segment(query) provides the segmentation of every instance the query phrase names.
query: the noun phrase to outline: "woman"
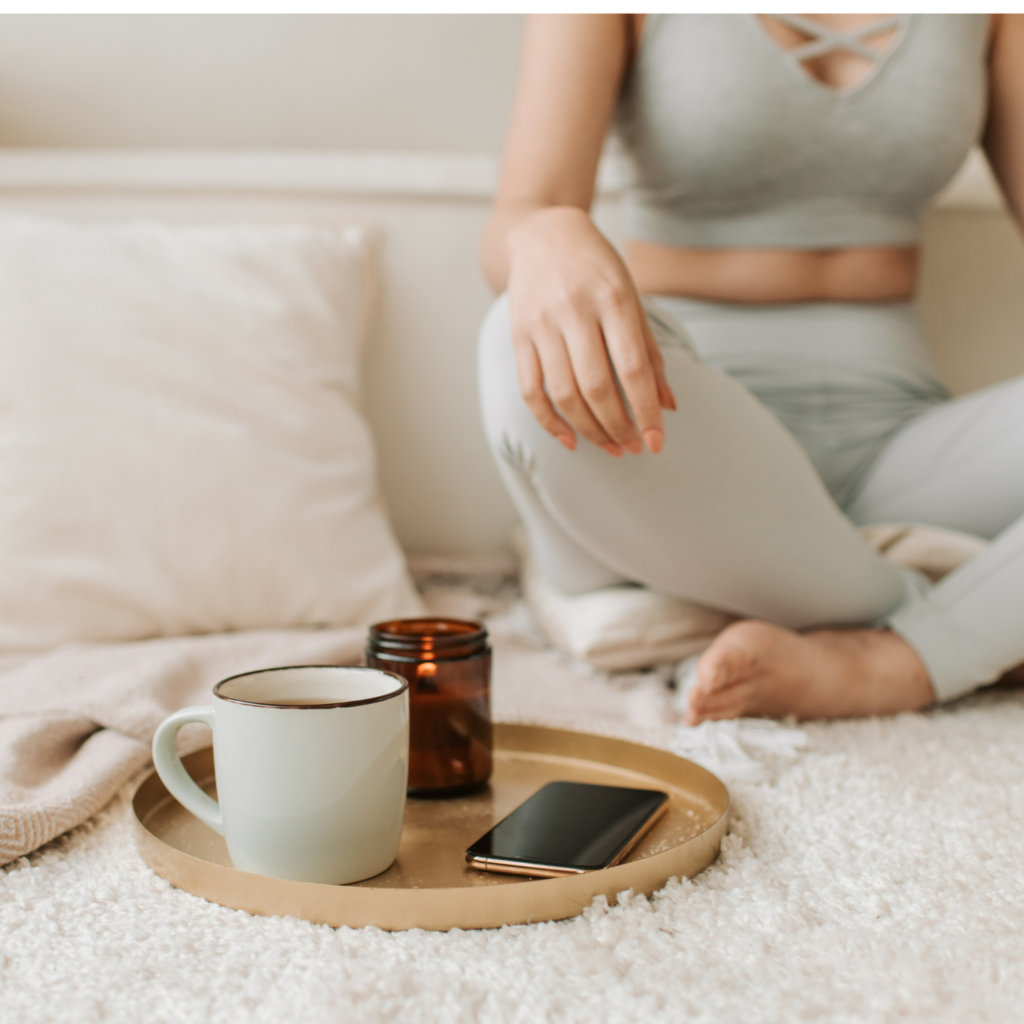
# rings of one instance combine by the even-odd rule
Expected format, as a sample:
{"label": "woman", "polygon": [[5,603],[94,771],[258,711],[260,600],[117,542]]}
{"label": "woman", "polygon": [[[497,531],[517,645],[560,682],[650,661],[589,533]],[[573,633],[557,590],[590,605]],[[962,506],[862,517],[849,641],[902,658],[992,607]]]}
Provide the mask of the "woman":
{"label": "woman", "polygon": [[[491,311],[481,334],[481,390],[487,433],[543,573],[568,593],[630,581],[743,615],[702,654],[688,721],[751,715],[818,717],[895,713],[964,694],[1024,660],[1024,379],[953,400],[936,379],[912,305],[922,213],[979,137],[1018,221],[1024,208],[1024,22],[1020,15],[815,15],[537,16],[527,23],[521,81],[510,126],[499,194],[481,249],[487,278],[504,296]],[[916,520],[992,538],[987,550],[934,587],[877,557],[858,537],[853,523]],[[629,205],[629,243],[624,262],[588,218],[598,158],[612,120],[637,169]]]}

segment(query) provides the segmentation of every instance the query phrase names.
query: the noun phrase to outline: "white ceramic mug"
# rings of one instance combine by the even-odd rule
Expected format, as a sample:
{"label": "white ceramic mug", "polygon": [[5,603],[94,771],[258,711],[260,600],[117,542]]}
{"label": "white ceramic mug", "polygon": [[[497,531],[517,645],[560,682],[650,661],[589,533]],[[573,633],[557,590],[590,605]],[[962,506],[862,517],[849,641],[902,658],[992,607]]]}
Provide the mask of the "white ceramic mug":
{"label": "white ceramic mug", "polygon": [[[395,859],[400,841],[407,785],[409,720],[408,683],[397,675],[369,668],[312,666],[270,669],[231,677],[213,687],[214,704],[184,708],[163,721],[153,740],[153,760],[166,788],[189,810],[225,838],[234,865],[241,870],[293,880],[345,885],[385,871]],[[185,771],[176,749],[177,732],[186,722],[203,722],[213,729],[218,801],[203,792]]]}

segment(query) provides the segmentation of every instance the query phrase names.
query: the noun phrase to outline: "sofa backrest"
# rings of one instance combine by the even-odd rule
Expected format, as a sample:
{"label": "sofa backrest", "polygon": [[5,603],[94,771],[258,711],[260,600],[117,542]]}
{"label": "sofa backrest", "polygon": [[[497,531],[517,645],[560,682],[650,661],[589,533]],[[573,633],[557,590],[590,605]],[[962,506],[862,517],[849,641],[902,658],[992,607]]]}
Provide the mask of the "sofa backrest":
{"label": "sofa backrest", "polygon": [[[179,153],[155,151],[109,152],[35,150],[0,152],[0,208],[87,219],[147,217],[177,221],[359,219],[378,225],[380,273],[375,322],[365,361],[365,407],[377,440],[382,487],[400,540],[410,554],[490,555],[504,550],[515,518],[483,440],[475,391],[475,343],[478,326],[492,298],[478,268],[478,245],[496,179],[496,162],[491,157],[272,152]],[[976,158],[932,214],[928,228],[921,293],[922,311],[933,333],[939,365],[955,390],[966,390],[1024,369],[1024,347],[1017,340],[1024,313],[1024,250],[994,197],[984,166]],[[612,160],[602,169],[596,218],[613,240],[621,238],[618,203],[623,172]]]}

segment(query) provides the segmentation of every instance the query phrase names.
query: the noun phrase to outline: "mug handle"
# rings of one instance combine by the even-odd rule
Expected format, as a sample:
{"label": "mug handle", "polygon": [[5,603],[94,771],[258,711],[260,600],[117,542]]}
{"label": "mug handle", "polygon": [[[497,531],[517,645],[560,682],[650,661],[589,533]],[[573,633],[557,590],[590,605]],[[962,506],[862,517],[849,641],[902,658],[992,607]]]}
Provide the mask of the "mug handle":
{"label": "mug handle", "polygon": [[182,805],[219,834],[224,835],[223,817],[219,803],[201,790],[182,765],[177,749],[177,735],[182,726],[190,722],[198,722],[214,728],[214,709],[212,705],[187,707],[172,714],[159,726],[153,739],[152,752],[154,764],[157,772],[167,789]]}

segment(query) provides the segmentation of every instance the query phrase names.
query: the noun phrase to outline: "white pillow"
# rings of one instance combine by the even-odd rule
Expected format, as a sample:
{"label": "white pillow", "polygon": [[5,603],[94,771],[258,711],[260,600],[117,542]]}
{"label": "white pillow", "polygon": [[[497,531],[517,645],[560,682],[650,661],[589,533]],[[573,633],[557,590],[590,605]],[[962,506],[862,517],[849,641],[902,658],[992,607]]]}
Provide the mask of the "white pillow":
{"label": "white pillow", "polygon": [[359,353],[367,319],[369,274],[366,229],[359,226],[267,225],[176,226],[144,222],[82,224],[20,216],[0,219],[0,651],[32,651],[72,641],[104,641],[258,628],[354,624],[419,612],[420,606],[378,495],[372,437],[359,408]]}
{"label": "white pillow", "polygon": [[719,632],[736,618],[723,612],[681,600],[639,586],[621,585],[570,595],[559,591],[543,577],[536,565],[524,530],[515,528],[512,539],[519,559],[520,581],[524,599],[534,618],[553,645],[573,658],[605,671],[621,671],[646,668],[679,661],[705,649]]}

